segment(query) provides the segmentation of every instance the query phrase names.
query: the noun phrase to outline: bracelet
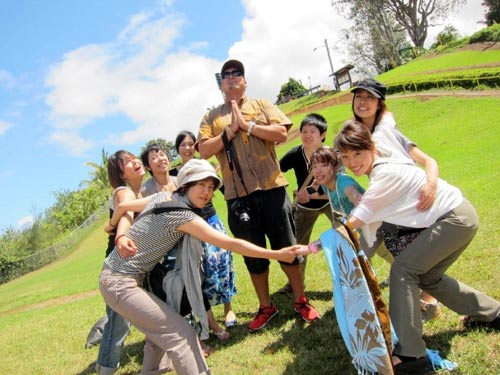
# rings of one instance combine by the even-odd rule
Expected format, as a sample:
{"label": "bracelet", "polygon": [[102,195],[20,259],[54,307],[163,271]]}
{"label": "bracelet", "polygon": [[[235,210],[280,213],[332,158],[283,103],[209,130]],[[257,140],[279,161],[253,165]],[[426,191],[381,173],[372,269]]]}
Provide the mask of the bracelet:
{"label": "bracelet", "polygon": [[236,134],[234,133],[230,127],[231,126],[226,126],[226,132],[229,138],[231,139],[235,138]]}
{"label": "bracelet", "polygon": [[117,243],[120,238],[126,236],[126,234],[121,234],[117,236],[116,235],[114,242],[115,246],[117,246]]}
{"label": "bracelet", "polygon": [[114,228],[118,225],[117,224],[115,225],[111,223],[111,218],[108,223],[108,225]]}
{"label": "bracelet", "polygon": [[248,124],[247,135],[250,136],[254,127],[255,127],[256,123],[253,121],[249,121]]}
{"label": "bracelet", "polygon": [[309,243],[308,247],[309,251],[313,254],[317,254],[322,247],[319,241],[316,241]]}

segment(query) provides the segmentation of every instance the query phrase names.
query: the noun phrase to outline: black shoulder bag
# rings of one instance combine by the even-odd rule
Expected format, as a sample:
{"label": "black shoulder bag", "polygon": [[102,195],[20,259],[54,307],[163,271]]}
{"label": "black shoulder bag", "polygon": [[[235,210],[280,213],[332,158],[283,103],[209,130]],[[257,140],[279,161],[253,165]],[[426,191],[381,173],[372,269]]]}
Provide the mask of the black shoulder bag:
{"label": "black shoulder bag", "polygon": [[[144,288],[154,294],[163,301],[166,301],[166,294],[163,288],[163,279],[170,270],[174,269],[176,260],[176,257],[169,257],[167,253],[162,262],[158,262],[155,266],[146,276],[144,282]],[[170,207],[160,206],[144,212],[141,216],[151,214],[160,214],[166,212],[185,210],[196,212],[192,209],[187,207]],[[174,246],[178,246],[178,242],[177,244]]]}

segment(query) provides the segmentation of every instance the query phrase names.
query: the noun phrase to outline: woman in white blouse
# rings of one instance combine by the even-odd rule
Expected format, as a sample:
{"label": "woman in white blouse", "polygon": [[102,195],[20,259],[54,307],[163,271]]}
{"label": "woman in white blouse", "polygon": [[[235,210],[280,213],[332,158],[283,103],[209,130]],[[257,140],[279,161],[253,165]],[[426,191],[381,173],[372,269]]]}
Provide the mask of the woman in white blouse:
{"label": "woman in white blouse", "polygon": [[433,205],[425,211],[417,209],[421,189],[427,182],[425,171],[411,163],[379,156],[375,148],[375,144],[367,127],[354,120],[342,129],[335,140],[335,148],[339,151],[343,164],[357,176],[368,175],[370,180],[363,198],[351,213],[347,224],[354,228],[363,228],[363,234],[369,245],[375,240],[376,231],[381,221],[412,228],[423,228],[422,232],[396,257],[390,272],[390,316],[399,340],[394,350],[393,360],[396,374],[403,373],[434,373],[426,354],[426,346],[422,336],[422,326],[419,288],[429,293],[453,311],[466,316],[466,321],[470,326],[479,325],[500,330],[500,302],[445,274],[447,270],[458,258],[472,240],[478,228],[478,218],[475,209],[457,188],[438,178]]}

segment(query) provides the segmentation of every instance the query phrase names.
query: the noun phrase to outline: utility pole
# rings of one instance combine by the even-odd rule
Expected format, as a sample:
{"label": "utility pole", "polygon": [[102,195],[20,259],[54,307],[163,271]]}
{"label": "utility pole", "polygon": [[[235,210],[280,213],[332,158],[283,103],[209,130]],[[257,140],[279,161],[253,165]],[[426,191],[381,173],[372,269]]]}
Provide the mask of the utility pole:
{"label": "utility pole", "polygon": [[225,100],[225,96],[223,91],[222,90],[222,78],[221,73],[217,72],[216,74],[215,72],[215,77],[217,84],[218,88],[221,92],[224,102]]}
{"label": "utility pole", "polygon": [[[328,58],[331,71],[331,76],[333,80],[333,87],[338,91],[340,91],[340,88],[336,79],[334,72],[334,70],[331,58],[330,51],[328,44],[327,39],[325,39],[324,42],[327,53]],[[320,47],[317,47],[312,50],[315,51]]]}
{"label": "utility pole", "polygon": [[334,70],[331,58],[330,51],[327,40],[326,38],[324,41],[325,42],[325,46],[327,53],[330,66],[332,74],[333,83],[336,90],[340,92],[340,88],[336,79],[334,72]]}

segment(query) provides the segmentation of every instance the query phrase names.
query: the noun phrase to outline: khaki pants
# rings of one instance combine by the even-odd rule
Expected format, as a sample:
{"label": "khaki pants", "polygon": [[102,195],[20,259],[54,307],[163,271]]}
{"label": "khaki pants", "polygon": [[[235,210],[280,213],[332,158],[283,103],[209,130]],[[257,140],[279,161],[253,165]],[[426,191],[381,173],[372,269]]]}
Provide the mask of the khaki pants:
{"label": "khaki pants", "polygon": [[105,266],[102,271],[100,278],[100,289],[106,303],[115,311],[126,319],[140,331],[145,334],[147,340],[152,342],[144,348],[144,363],[157,363],[159,358],[166,352],[178,374],[183,375],[210,374],[197,336],[194,330],[185,319],[164,302],[151,293],[147,292],[141,287],[143,275],[122,274],[111,270]]}
{"label": "khaki pants", "polygon": [[477,230],[478,220],[475,208],[465,199],[461,205],[441,217],[431,226],[423,231],[419,235],[393,262],[390,273],[390,316],[399,340],[393,353],[398,355],[417,357],[425,355],[426,345],[422,338],[422,326],[419,288],[430,294],[446,306],[459,314],[470,316],[473,320],[484,321],[491,321],[500,315],[500,302],[446,275],[447,269],[456,261],[472,240]]}

